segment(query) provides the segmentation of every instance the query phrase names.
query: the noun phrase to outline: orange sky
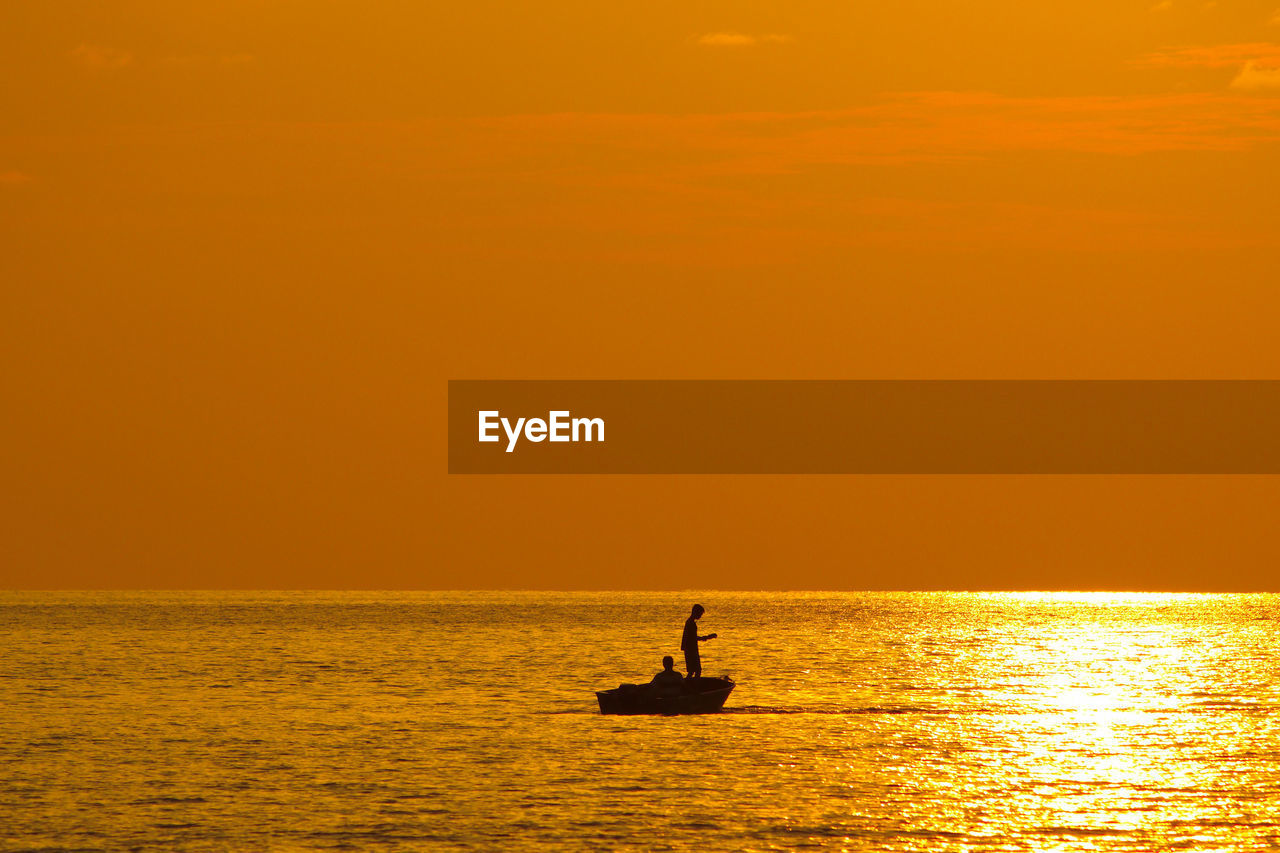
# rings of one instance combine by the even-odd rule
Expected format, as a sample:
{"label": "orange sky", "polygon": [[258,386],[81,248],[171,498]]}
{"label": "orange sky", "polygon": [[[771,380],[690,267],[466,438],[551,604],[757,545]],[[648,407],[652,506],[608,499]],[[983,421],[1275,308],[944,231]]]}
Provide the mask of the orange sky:
{"label": "orange sky", "polygon": [[55,2],[0,7],[0,585],[12,587],[563,587],[1280,589],[1276,478],[735,477],[450,478],[443,472],[447,378],[1280,378],[1280,2],[1086,0],[1069,6],[983,0],[888,3],[598,2]]}

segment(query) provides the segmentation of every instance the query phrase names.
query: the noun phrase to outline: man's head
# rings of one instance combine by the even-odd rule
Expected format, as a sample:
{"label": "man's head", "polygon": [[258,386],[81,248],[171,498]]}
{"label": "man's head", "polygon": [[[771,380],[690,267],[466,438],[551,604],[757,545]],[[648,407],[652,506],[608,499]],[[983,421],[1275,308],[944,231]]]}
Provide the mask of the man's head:
{"label": "man's head", "polygon": [[694,604],[692,608],[692,616],[695,620],[701,617],[705,612],[703,607],[699,604]]}
{"label": "man's head", "polygon": [[662,663],[663,663],[664,670],[669,671],[673,669],[674,664],[674,660],[672,656],[668,655],[669,656],[664,656]]}

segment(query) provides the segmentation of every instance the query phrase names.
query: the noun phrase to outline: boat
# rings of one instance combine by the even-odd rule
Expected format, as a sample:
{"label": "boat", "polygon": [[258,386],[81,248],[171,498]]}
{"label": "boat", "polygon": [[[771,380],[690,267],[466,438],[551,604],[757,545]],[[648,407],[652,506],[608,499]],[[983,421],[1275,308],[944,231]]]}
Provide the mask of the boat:
{"label": "boat", "polygon": [[601,713],[608,715],[674,715],[715,713],[721,710],[728,696],[735,686],[735,682],[727,676],[717,678],[700,678],[684,679],[679,692],[659,692],[649,685],[622,684],[616,688],[596,693]]}

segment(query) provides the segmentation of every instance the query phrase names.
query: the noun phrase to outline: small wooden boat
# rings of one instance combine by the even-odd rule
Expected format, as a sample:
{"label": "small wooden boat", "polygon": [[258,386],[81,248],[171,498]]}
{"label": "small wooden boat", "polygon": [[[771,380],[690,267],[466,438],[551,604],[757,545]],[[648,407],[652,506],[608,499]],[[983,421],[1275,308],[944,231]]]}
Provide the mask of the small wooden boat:
{"label": "small wooden boat", "polygon": [[720,711],[735,684],[728,676],[719,678],[700,678],[684,679],[679,693],[672,691],[659,691],[649,685],[621,684],[618,688],[596,693],[602,715],[674,715],[715,713]]}

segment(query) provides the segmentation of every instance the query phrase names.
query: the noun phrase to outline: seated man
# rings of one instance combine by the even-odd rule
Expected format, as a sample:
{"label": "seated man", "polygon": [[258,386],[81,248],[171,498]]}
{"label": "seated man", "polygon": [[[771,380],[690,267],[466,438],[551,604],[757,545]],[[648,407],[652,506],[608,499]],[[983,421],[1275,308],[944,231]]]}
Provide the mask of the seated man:
{"label": "seated man", "polygon": [[653,677],[649,685],[657,695],[665,695],[680,694],[684,678],[681,674],[673,669],[674,661],[671,656],[664,656],[663,661],[664,669]]}

